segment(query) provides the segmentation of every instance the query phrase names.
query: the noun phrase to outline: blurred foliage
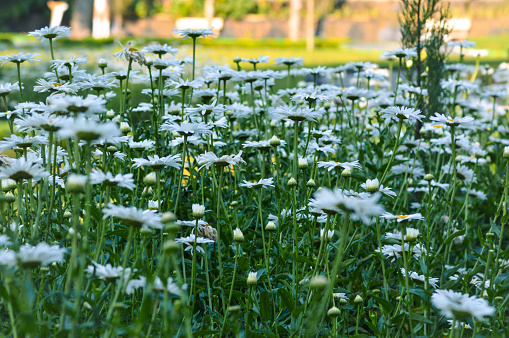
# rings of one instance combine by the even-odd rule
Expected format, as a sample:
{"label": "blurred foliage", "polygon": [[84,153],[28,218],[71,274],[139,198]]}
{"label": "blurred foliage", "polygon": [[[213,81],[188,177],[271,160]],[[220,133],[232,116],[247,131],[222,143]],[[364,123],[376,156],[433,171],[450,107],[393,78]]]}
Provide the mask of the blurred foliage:
{"label": "blurred foliage", "polygon": [[[257,13],[262,15],[261,10],[263,11],[268,6],[258,6],[258,0],[215,0],[215,16],[217,16],[225,18],[240,19],[244,17],[248,14],[252,14]],[[172,15],[177,17],[194,16],[203,16],[204,8],[204,0],[183,0],[177,1],[177,0],[172,3],[171,12]],[[145,0],[136,0],[140,2]]]}
{"label": "blurred foliage", "polygon": [[28,20],[28,16],[32,13],[38,13],[48,17],[48,23],[49,21],[50,12],[47,6],[47,0],[0,0],[2,10],[0,12],[0,31],[12,31],[13,26],[18,25],[23,23],[23,20]]}
{"label": "blurred foliage", "polygon": [[[248,14],[252,14],[256,13],[260,14],[264,14],[269,9],[264,6],[257,6],[257,0],[244,0],[240,1],[236,0],[217,0],[215,10],[216,8],[216,15],[220,17],[228,17],[237,20],[242,18]],[[257,10],[262,8],[263,12]]]}

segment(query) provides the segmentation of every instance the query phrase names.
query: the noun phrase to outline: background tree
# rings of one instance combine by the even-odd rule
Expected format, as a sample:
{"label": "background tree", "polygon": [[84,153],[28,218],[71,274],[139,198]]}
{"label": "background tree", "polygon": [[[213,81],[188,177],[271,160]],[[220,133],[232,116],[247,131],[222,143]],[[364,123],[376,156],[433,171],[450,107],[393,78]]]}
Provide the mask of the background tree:
{"label": "background tree", "polygon": [[289,13],[288,30],[289,28],[288,35],[289,39],[293,41],[300,37],[300,31],[301,11],[302,7],[301,0],[290,0]]}
{"label": "background tree", "polygon": [[205,17],[207,21],[207,25],[208,27],[212,26],[212,20],[214,17],[215,10],[214,5],[214,0],[205,0],[204,13]]}
{"label": "background tree", "polygon": [[72,29],[72,36],[76,38],[83,38],[89,36],[91,33],[92,26],[93,4],[93,0],[74,0],[72,7],[71,25]]}
{"label": "background tree", "polygon": [[[440,111],[442,90],[440,85],[447,51],[443,48],[446,36],[450,33],[446,23],[450,18],[449,4],[444,4],[439,0],[402,0],[399,18],[401,35],[401,42],[404,48],[417,48],[417,58],[414,60],[412,69],[407,73],[413,83],[420,87],[423,83],[422,73],[427,69],[428,74],[426,84],[429,95],[427,109],[422,99],[419,104],[419,108],[428,115]],[[418,137],[421,123],[416,123],[416,137]],[[426,51],[427,58],[424,61],[422,51]]]}

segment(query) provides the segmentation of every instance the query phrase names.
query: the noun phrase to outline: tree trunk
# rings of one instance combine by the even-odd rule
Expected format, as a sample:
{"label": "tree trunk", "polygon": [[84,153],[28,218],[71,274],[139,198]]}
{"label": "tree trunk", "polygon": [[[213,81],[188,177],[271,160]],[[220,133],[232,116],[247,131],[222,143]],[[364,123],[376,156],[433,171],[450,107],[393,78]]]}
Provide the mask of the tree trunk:
{"label": "tree trunk", "polygon": [[113,2],[113,13],[112,30],[111,32],[113,36],[122,36],[123,34],[123,13],[124,7],[123,0],[112,0]]}
{"label": "tree trunk", "polygon": [[93,1],[87,0],[75,0],[73,5],[71,21],[72,35],[73,38],[82,38],[90,36],[91,32],[93,7]]}
{"label": "tree trunk", "polygon": [[214,11],[215,13],[214,4],[214,0],[205,0],[204,8],[204,12],[208,27],[212,27],[212,21],[214,17]]}
{"label": "tree trunk", "polygon": [[299,38],[300,36],[300,20],[301,4],[301,0],[290,0],[290,9],[288,27],[289,30],[288,35],[289,39],[293,41]]}
{"label": "tree trunk", "polygon": [[315,39],[315,22],[314,24],[315,18],[314,19],[315,9],[315,1],[313,0],[306,0],[306,49],[311,52],[314,48],[315,42],[314,37]]}

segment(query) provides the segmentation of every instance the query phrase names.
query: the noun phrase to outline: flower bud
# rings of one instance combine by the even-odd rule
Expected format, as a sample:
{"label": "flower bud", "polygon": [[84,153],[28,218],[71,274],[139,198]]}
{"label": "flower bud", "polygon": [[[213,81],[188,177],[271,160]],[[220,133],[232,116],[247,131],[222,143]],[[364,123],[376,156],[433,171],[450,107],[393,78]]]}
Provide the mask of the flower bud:
{"label": "flower bud", "polygon": [[163,248],[164,252],[168,254],[174,254],[178,251],[180,247],[179,243],[178,243],[173,240],[168,240],[164,243]]}
{"label": "flower bud", "polygon": [[424,176],[424,180],[428,182],[432,181],[434,178],[435,177],[431,174],[427,174]]}
{"label": "flower bud", "polygon": [[100,58],[98,62],[99,69],[100,68],[102,69],[107,67],[107,60],[103,58]]}
{"label": "flower bud", "polygon": [[276,231],[277,229],[277,228],[274,222],[270,221],[266,224],[265,230],[270,231]]}
{"label": "flower bud", "polygon": [[341,176],[347,178],[351,176],[351,170],[350,168],[346,168],[342,171]]}
{"label": "flower bud", "polygon": [[146,236],[150,235],[151,233],[152,235],[152,229],[144,227],[140,230],[140,234]]}
{"label": "flower bud", "polygon": [[361,303],[363,302],[363,298],[359,295],[357,295],[354,300],[354,303]]}
{"label": "flower bud", "polygon": [[281,145],[281,141],[275,134],[270,140],[270,144],[272,147],[276,147]]}
{"label": "flower bud", "polygon": [[290,178],[287,184],[288,187],[292,188],[296,186],[297,186],[297,180],[296,182],[295,178]]}
{"label": "flower bud", "polygon": [[379,191],[380,185],[379,181],[377,178],[370,180],[369,178],[366,182],[366,188],[367,192],[372,193]]}
{"label": "flower bud", "polygon": [[509,159],[509,146],[505,146],[504,149],[503,154],[503,158],[508,159]]}
{"label": "flower bud", "polygon": [[316,184],[314,180],[313,179],[309,179],[309,180],[306,184],[307,187],[311,188],[316,186]]}
{"label": "flower bud", "polygon": [[257,274],[256,272],[249,272],[247,279],[247,284],[251,286],[255,285],[257,282],[258,281]]}
{"label": "flower bud", "polygon": [[84,193],[85,191],[86,184],[87,180],[87,176],[74,174],[70,174],[67,180],[66,184],[66,188],[68,192],[73,193]]}
{"label": "flower bud", "polygon": [[16,201],[16,199],[12,192],[8,191],[10,192],[8,192],[3,196],[3,200],[8,203],[12,203]]}
{"label": "flower bud", "polygon": [[298,161],[298,168],[301,169],[306,169],[308,167],[308,163],[306,158],[300,158],[299,156]]}
{"label": "flower bud", "polygon": [[148,209],[151,210],[158,210],[159,208],[159,201],[151,200],[149,200],[148,203]]}
{"label": "flower bud", "polygon": [[234,63],[240,63],[242,59],[241,60],[240,55],[239,57],[238,55],[234,57],[233,60]]}
{"label": "flower bud", "polygon": [[328,240],[332,239],[333,235],[334,235],[334,231],[332,230],[328,230],[326,236],[325,233],[325,229],[320,229],[320,239],[323,240],[325,236]]}
{"label": "flower bud", "polygon": [[13,180],[8,178],[9,179],[4,179],[1,181],[1,185],[2,191],[11,191],[15,189],[16,187],[16,181]]}
{"label": "flower bud", "polygon": [[316,275],[312,277],[310,281],[310,288],[320,290],[322,290],[326,288],[328,283],[328,278],[322,275]]}
{"label": "flower bud", "polygon": [[409,240],[416,240],[420,233],[418,229],[412,228],[406,228],[406,239]]}
{"label": "flower bud", "polygon": [[162,223],[166,224],[167,223],[174,222],[178,219],[177,218],[173,212],[167,212],[163,213],[161,220]]}
{"label": "flower bud", "polygon": [[142,192],[142,196],[145,197],[149,197],[153,195],[153,189],[150,187],[145,187]]}
{"label": "flower bud", "polygon": [[240,243],[244,241],[244,236],[242,232],[239,228],[235,228],[237,229],[233,230],[233,237],[235,242]]}
{"label": "flower bud", "polygon": [[203,217],[205,212],[205,208],[203,205],[197,204],[193,204],[192,207],[192,211],[193,217],[197,218],[198,219]]}
{"label": "flower bud", "polygon": [[116,115],[116,113],[112,110],[108,110],[106,113],[106,118],[111,119],[115,117]]}
{"label": "flower bud", "polygon": [[157,180],[157,176],[155,172],[152,172],[148,174],[143,178],[143,182],[147,185],[152,186],[156,184]]}
{"label": "flower bud", "polygon": [[67,209],[64,213],[64,218],[70,218],[72,217],[72,213],[68,210]]}
{"label": "flower bud", "polygon": [[120,125],[120,130],[123,134],[127,134],[132,131],[132,129],[130,125],[126,122],[121,122]]}
{"label": "flower bud", "polygon": [[341,313],[339,309],[340,308],[338,308],[334,306],[328,310],[327,315],[332,318],[334,318],[340,315]]}
{"label": "flower bud", "polygon": [[239,312],[242,309],[241,306],[237,305],[233,306],[229,306],[227,309],[228,312],[233,313]]}
{"label": "flower bud", "polygon": [[106,150],[111,154],[113,154],[118,151],[118,148],[113,145],[109,145],[111,146],[108,146]]}

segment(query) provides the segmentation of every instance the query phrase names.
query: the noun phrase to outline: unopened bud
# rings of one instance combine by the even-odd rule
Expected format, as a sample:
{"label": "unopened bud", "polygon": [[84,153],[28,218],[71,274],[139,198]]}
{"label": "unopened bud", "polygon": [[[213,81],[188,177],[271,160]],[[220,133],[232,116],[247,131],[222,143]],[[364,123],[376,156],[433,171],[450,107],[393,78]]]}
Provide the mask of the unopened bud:
{"label": "unopened bud", "polygon": [[340,308],[338,308],[334,306],[328,310],[327,315],[332,318],[334,318],[340,315],[341,313],[339,309]]}
{"label": "unopened bud", "polygon": [[266,224],[265,230],[270,231],[276,231],[277,229],[277,228],[274,222],[270,221]]}
{"label": "unopened bud", "polygon": [[432,181],[434,178],[435,177],[431,174],[427,174],[424,176],[424,180],[428,182]]}
{"label": "unopened bud", "polygon": [[244,236],[242,232],[239,228],[237,228],[233,230],[233,237],[235,242],[240,243],[244,241]]}
{"label": "unopened bud", "polygon": [[310,288],[320,290],[324,290],[328,283],[328,278],[322,275],[316,275],[312,277],[310,281]]}

